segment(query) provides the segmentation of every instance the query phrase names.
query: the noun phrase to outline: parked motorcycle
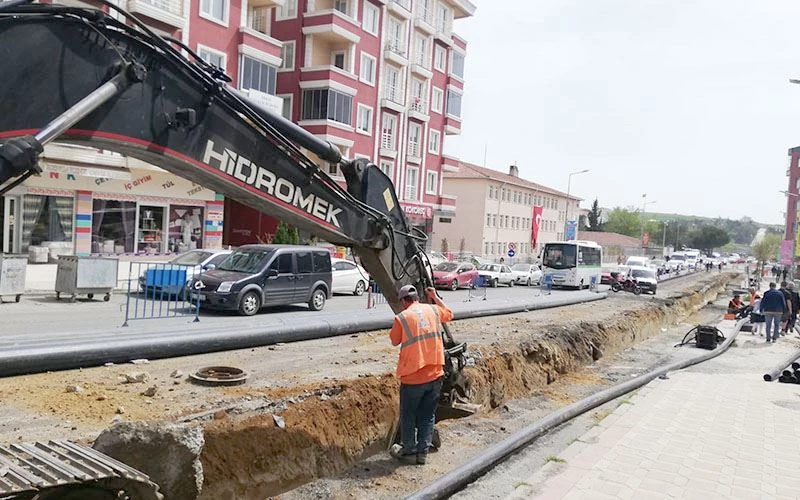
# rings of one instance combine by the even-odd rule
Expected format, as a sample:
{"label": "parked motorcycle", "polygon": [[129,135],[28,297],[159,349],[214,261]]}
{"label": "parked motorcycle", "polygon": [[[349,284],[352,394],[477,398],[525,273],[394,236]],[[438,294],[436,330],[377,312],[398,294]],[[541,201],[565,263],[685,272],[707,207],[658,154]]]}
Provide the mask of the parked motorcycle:
{"label": "parked motorcycle", "polygon": [[635,279],[628,278],[623,281],[615,281],[611,283],[611,289],[615,292],[624,291],[633,293],[635,295],[639,295],[642,293],[642,289],[638,283]]}

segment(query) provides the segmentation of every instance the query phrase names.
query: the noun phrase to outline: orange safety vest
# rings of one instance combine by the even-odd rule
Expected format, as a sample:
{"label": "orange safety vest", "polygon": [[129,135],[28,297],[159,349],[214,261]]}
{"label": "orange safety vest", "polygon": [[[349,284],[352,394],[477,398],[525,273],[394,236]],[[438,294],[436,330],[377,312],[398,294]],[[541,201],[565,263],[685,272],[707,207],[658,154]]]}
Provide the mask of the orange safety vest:
{"label": "orange safety vest", "polygon": [[448,309],[430,304],[417,303],[396,315],[391,334],[392,342],[401,346],[397,370],[397,374],[403,383],[416,384],[426,383],[441,377],[444,373],[444,348],[441,336],[442,322],[452,320],[452,312]]}

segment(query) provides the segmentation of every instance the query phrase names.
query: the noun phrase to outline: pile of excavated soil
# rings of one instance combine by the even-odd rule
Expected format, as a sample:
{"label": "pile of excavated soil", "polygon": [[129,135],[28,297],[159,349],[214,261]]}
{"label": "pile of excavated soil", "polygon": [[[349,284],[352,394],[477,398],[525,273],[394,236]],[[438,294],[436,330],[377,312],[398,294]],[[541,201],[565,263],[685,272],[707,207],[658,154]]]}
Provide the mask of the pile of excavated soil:
{"label": "pile of excavated soil", "polygon": [[[236,415],[205,425],[206,445],[200,457],[206,472],[202,498],[222,498],[259,499],[278,494],[317,477],[333,474],[363,457],[386,448],[397,414],[397,382],[392,376],[386,375],[342,383],[341,393],[325,398],[308,398],[287,408],[277,419],[272,414]],[[663,326],[677,323],[718,295],[732,276],[715,274],[675,298],[660,302],[652,302],[601,321],[582,321],[534,326],[525,323],[526,333],[513,342],[499,341],[471,348],[477,358],[476,365],[465,370],[473,392],[472,401],[489,409],[497,407],[506,401],[524,397],[547,388],[550,383],[603,356],[617,352],[660,332]],[[504,318],[509,327],[519,327],[525,318]],[[551,397],[568,397],[557,393]]]}

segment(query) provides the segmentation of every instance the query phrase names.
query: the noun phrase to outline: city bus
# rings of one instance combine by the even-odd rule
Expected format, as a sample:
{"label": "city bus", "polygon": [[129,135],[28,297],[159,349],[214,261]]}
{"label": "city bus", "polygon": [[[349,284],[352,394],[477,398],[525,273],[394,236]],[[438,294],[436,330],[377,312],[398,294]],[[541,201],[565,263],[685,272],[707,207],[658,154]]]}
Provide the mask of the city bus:
{"label": "city bus", "polygon": [[595,242],[587,241],[573,240],[545,243],[542,253],[542,271],[546,281],[551,281],[553,286],[580,288],[589,287],[594,279],[594,284],[599,284],[601,276],[602,247]]}

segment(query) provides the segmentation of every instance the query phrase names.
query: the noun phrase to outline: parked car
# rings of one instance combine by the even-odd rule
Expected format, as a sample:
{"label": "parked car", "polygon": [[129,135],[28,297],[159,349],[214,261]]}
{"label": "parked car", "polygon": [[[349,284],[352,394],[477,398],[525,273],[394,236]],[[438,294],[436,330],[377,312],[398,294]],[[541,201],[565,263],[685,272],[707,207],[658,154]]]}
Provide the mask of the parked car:
{"label": "parked car", "polygon": [[436,266],[433,272],[434,286],[438,288],[448,288],[451,290],[456,290],[461,287],[471,286],[478,276],[478,272],[470,262],[443,262]]}
{"label": "parked car", "polygon": [[656,271],[652,268],[640,266],[631,266],[630,269],[629,274],[639,285],[643,292],[648,292],[655,295],[657,290],[657,282]]}
{"label": "parked car", "polygon": [[427,251],[426,253],[430,262],[432,267],[435,267],[439,264],[448,260],[445,255],[439,252],[435,251]]}
{"label": "parked car", "polygon": [[331,258],[332,278],[332,291],[335,293],[345,293],[360,296],[366,291],[370,279],[368,273],[359,265],[352,261],[336,258]]}
{"label": "parked car", "polygon": [[323,309],[326,301],[332,294],[331,254],[328,250],[315,247],[283,245],[244,245],[232,253],[213,270],[193,279],[189,285],[193,298],[198,298],[201,308],[236,310],[242,315],[253,316],[264,306],[274,306],[307,303],[311,310],[319,311]]}
{"label": "parked car", "polygon": [[478,257],[474,256],[470,258],[470,262],[477,268],[478,268],[486,264],[491,264],[492,262],[491,260],[480,257]]}
{"label": "parked car", "polygon": [[509,286],[514,286],[515,281],[515,277],[510,267],[504,264],[499,264],[493,263],[491,264],[484,264],[478,268],[478,275],[485,280],[484,281],[487,286],[496,287],[500,284],[503,284]]}
{"label": "parked car", "polygon": [[536,284],[537,285],[541,284],[543,274],[537,265],[534,264],[518,263],[511,266],[511,270],[514,276],[514,282],[521,285],[523,284],[528,286]]}
{"label": "parked car", "polygon": [[151,298],[178,299],[185,299],[186,286],[187,282],[200,273],[214,269],[230,254],[231,250],[198,250],[184,252],[164,264],[154,264],[143,272],[138,279],[141,291]]}

